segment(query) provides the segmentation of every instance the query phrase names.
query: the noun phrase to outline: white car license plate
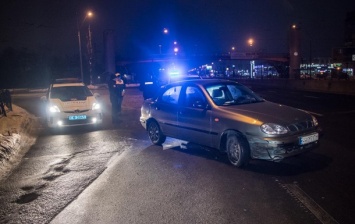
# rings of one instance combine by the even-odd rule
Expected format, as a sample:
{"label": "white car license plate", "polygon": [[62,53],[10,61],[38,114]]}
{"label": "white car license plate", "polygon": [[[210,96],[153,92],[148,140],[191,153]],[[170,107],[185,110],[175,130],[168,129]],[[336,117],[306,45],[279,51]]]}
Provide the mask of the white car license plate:
{"label": "white car license plate", "polygon": [[319,134],[317,133],[313,133],[313,134],[305,136],[300,137],[299,140],[299,145],[303,145],[313,142],[318,141],[319,137]]}
{"label": "white car license plate", "polygon": [[86,115],[72,115],[74,116],[69,116],[68,119],[71,120],[83,120],[87,119]]}

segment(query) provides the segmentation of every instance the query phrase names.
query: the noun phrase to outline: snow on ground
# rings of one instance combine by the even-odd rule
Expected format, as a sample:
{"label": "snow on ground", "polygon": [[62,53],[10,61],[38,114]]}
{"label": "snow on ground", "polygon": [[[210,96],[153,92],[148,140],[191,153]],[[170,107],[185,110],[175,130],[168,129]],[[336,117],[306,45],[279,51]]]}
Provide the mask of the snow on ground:
{"label": "snow on ground", "polygon": [[21,160],[24,155],[31,146],[35,143],[36,137],[36,132],[38,123],[38,119],[29,113],[25,110],[15,105],[12,105],[14,111],[9,111],[7,108],[7,117],[0,115],[0,181],[4,178],[11,173],[11,172],[18,164]]}

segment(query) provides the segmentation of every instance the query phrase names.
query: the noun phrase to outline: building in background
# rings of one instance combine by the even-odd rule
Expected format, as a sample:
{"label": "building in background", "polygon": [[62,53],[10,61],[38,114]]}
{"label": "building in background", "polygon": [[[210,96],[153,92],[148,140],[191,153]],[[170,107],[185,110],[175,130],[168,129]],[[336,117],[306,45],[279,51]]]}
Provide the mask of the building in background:
{"label": "building in background", "polygon": [[343,75],[347,74],[348,76],[353,77],[354,76],[355,64],[355,11],[352,11],[348,13],[347,14],[345,22],[345,27],[344,44],[342,47],[334,48],[332,52],[332,57],[333,61],[337,66],[333,71],[334,76],[335,75]]}

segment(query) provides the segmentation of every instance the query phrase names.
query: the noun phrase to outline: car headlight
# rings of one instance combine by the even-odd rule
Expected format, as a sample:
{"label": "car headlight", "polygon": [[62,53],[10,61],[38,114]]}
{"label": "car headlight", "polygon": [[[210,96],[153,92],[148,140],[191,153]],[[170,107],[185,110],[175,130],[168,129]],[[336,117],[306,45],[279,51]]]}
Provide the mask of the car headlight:
{"label": "car headlight", "polygon": [[57,105],[50,105],[49,108],[49,112],[54,113],[60,112],[60,110]]}
{"label": "car headlight", "polygon": [[93,102],[92,110],[99,110],[100,108],[100,104],[95,102],[94,104]]}
{"label": "car headlight", "polygon": [[315,118],[312,114],[312,121],[314,126],[318,126],[318,122],[316,118],[316,116]]}
{"label": "car headlight", "polygon": [[262,125],[261,124],[261,129],[264,133],[269,134],[277,135],[278,134],[285,134],[289,131],[286,128],[280,125],[272,123],[266,123]]}

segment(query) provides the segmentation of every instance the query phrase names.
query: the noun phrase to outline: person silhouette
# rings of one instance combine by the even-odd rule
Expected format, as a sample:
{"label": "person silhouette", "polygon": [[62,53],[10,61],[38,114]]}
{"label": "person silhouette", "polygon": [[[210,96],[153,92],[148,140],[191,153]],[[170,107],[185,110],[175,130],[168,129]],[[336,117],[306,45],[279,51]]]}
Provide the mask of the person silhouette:
{"label": "person silhouette", "polygon": [[108,84],[110,95],[110,99],[112,107],[112,123],[117,124],[115,123],[119,123],[122,109],[121,108],[126,86],[124,81],[121,76],[120,72],[115,72],[117,73],[111,75],[109,79]]}

